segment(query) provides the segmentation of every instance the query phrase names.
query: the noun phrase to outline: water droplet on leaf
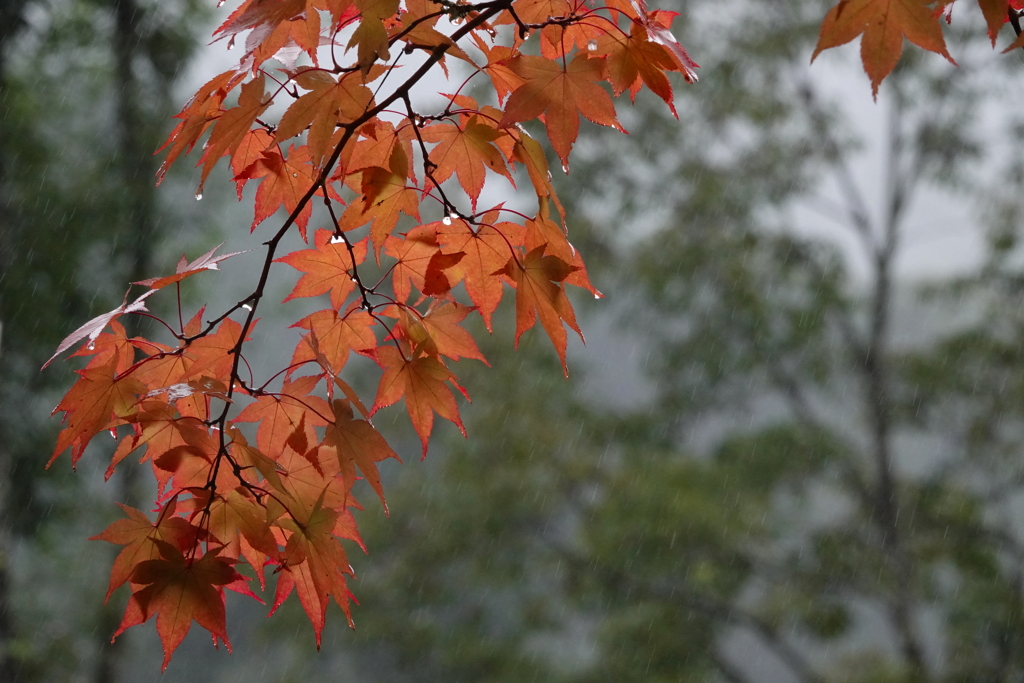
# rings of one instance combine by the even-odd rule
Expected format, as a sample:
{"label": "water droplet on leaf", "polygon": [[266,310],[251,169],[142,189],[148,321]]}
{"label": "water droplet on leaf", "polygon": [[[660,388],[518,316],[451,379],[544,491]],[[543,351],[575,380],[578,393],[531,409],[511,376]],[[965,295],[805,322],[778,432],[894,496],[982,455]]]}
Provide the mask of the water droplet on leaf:
{"label": "water droplet on leaf", "polygon": [[588,42],[587,47],[588,51],[593,51],[597,49],[598,45],[597,41],[592,39]]}
{"label": "water droplet on leaf", "polygon": [[442,219],[442,223],[447,226],[449,226],[452,224],[452,220],[451,216],[446,216]]}

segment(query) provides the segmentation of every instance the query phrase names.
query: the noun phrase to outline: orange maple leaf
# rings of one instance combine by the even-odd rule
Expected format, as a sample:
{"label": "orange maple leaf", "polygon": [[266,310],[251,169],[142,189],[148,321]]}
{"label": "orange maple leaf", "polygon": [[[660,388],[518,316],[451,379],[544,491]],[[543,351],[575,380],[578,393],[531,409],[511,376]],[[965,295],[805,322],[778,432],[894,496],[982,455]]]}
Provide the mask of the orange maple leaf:
{"label": "orange maple leaf", "polygon": [[871,81],[873,94],[877,97],[879,85],[895,67],[901,54],[904,36],[919,47],[940,54],[955,64],[947,50],[939,22],[939,16],[932,8],[936,0],[843,0],[825,16],[812,60],[823,50],[845,44],[862,35],[861,54],[865,70]]}
{"label": "orange maple leaf", "polygon": [[[255,211],[251,231],[283,205],[286,211],[291,212],[297,208],[300,200],[312,187],[315,178],[307,147],[290,148],[286,159],[276,146],[272,146],[262,153],[261,157],[238,176],[235,180],[262,178],[255,200]],[[295,221],[305,241],[306,229],[313,205],[308,201]],[[317,194],[322,194],[322,190],[317,190]]]}
{"label": "orange maple leaf", "polygon": [[327,606],[332,597],[352,623],[349,608],[350,593],[344,575],[352,573],[345,551],[335,534],[339,513],[335,510],[318,503],[308,518],[292,520],[285,518],[278,521],[280,526],[291,531],[284,554],[285,562],[279,575],[273,609],[277,609],[295,588],[304,609],[314,628],[318,648],[320,647]]}
{"label": "orange maple leaf", "polygon": [[465,437],[465,429],[461,421],[455,399],[445,382],[450,382],[468,399],[468,394],[457,382],[453,374],[436,357],[420,356],[410,359],[392,345],[386,345],[374,350],[373,357],[384,370],[371,414],[383,407],[389,406],[404,398],[409,416],[421,440],[425,457],[432,428],[434,412],[456,425]]}
{"label": "orange maple leaf", "polygon": [[572,308],[560,284],[576,269],[556,256],[544,255],[545,245],[532,249],[521,261],[510,258],[503,272],[516,283],[516,347],[522,334],[534,326],[538,313],[543,327],[547,332],[561,360],[566,378],[568,373],[565,357],[567,342],[563,321],[583,339]]}
{"label": "orange maple leaf", "polygon": [[257,443],[261,452],[275,461],[283,451],[287,441],[301,424],[308,441],[316,442],[316,436],[313,428],[325,426],[331,413],[329,407],[323,399],[309,394],[320,380],[316,377],[300,377],[292,381],[286,380],[280,392],[259,396],[257,400],[247,406],[234,418],[233,422],[258,422]]}
{"label": "orange maple leaf", "polygon": [[437,231],[444,226],[440,221],[415,227],[402,237],[389,236],[385,242],[385,252],[397,260],[392,269],[392,281],[395,302],[406,303],[414,286],[421,292],[424,292],[426,273],[432,258],[441,251],[437,241]]}
{"label": "orange maple leaf", "polygon": [[[359,227],[371,221],[370,238],[373,243],[375,256],[379,262],[380,253],[386,240],[396,225],[401,212],[419,220],[419,204],[418,191],[406,185],[405,175],[396,174],[393,170],[377,167],[372,167],[360,172],[362,196],[347,207],[340,219],[341,229],[346,232]],[[402,150],[397,145],[395,150]]]}
{"label": "orange maple leaf", "polygon": [[119,354],[115,354],[108,363],[78,371],[80,378],[65,395],[53,412],[63,411],[65,426],[58,436],[54,451],[48,463],[47,468],[68,448],[72,447],[72,466],[76,465],[92,437],[112,424],[119,424],[135,410],[136,397],[147,392],[142,383],[130,375],[121,377],[116,372]]}
{"label": "orange maple leaf", "polygon": [[137,565],[146,560],[156,559],[161,555],[155,541],[165,542],[183,550],[193,546],[202,531],[184,519],[175,516],[177,497],[173,497],[161,510],[157,520],[153,523],[142,511],[117,503],[129,518],[118,520],[109,525],[102,533],[92,537],[88,540],[102,540],[115,544],[125,546],[114,561],[105,602],[111,594],[128,580]]}
{"label": "orange maple leaf", "polygon": [[156,460],[173,449],[191,449],[195,452],[201,454],[211,451],[212,439],[205,425],[196,417],[180,417],[168,404],[158,401],[144,401],[139,412],[130,419],[136,433],[121,439],[104,476],[108,479],[112,475],[117,464],[130,454],[141,447],[146,447],[146,452],[141,462],[151,459]]}
{"label": "orange maple leaf", "polygon": [[348,44],[348,48],[357,46],[358,63],[362,72],[367,73],[377,58],[385,61],[389,60],[388,37],[383,20],[393,16],[399,11],[399,0],[354,0],[356,7],[360,10],[361,20],[359,25],[354,32]]}
{"label": "orange maple leaf", "polygon": [[203,167],[198,193],[201,194],[204,183],[210,172],[220,158],[226,154],[234,155],[255,121],[272,103],[272,98],[264,95],[265,85],[265,78],[262,74],[242,86],[237,106],[223,112],[217,117],[200,161]]}
{"label": "orange maple leaf", "polygon": [[517,224],[505,222],[489,225],[482,225],[475,231],[463,220],[454,220],[451,225],[439,228],[437,237],[445,253],[465,253],[464,257],[447,271],[452,284],[462,281],[470,298],[483,318],[487,329],[490,333],[492,316],[503,296],[503,286],[501,278],[494,275],[505,266],[513,252],[513,248],[523,244],[523,228]]}
{"label": "orange maple leaf", "polygon": [[356,466],[378,495],[386,511],[387,509],[378,469],[376,463],[391,458],[401,461],[380,433],[369,423],[363,420],[355,419],[351,408],[347,402],[337,398],[332,403],[334,421],[327,426],[323,443],[328,449],[333,450],[337,458],[339,471],[349,489],[354,482]]}
{"label": "orange maple leaf", "polygon": [[[238,344],[242,326],[236,321],[228,318],[222,321],[214,333],[194,340],[182,349],[185,370],[181,375],[168,384],[183,382],[189,379],[203,376],[216,377],[229,377],[233,363],[232,351]],[[255,325],[250,325],[249,332],[251,333]]]}
{"label": "orange maple leaf", "polygon": [[174,275],[147,279],[132,283],[150,287],[153,291],[175,283],[198,273],[209,270],[219,270],[219,263],[229,258],[247,252],[245,251],[218,255],[214,254],[223,244],[223,242],[190,263],[183,254],[177,265]]}
{"label": "orange maple leaf", "polygon": [[426,315],[420,316],[403,308],[387,313],[399,317],[399,324],[396,329],[402,338],[408,341],[411,347],[425,354],[437,357],[444,356],[457,361],[463,358],[475,359],[489,365],[469,332],[459,325],[475,309],[453,302],[444,302],[428,311]]}
{"label": "orange maple leaf", "polygon": [[291,361],[292,368],[296,368],[303,363],[316,360],[319,354],[327,360],[333,373],[338,374],[344,366],[351,351],[364,352],[375,347],[377,343],[373,328],[376,322],[367,311],[354,307],[342,315],[332,309],[326,309],[312,313],[293,325],[310,331],[316,338],[316,350],[311,343],[307,334],[297,346]]}
{"label": "orange maple leaf", "polygon": [[474,212],[485,181],[486,168],[513,181],[500,150],[492,143],[506,134],[492,127],[479,122],[475,115],[462,125],[443,123],[428,126],[420,133],[425,141],[439,144],[430,151],[429,158],[436,167],[432,174],[435,181],[440,184],[451,177],[453,173],[457,174],[459,182],[470,198]]}
{"label": "orange maple leaf", "polygon": [[580,113],[593,122],[621,130],[611,98],[596,82],[605,79],[605,59],[592,59],[581,53],[564,67],[558,61],[536,56],[520,56],[509,60],[509,67],[526,82],[510,94],[500,126],[506,128],[515,123],[531,120],[543,116],[551,145],[562,162],[563,168],[567,168],[569,154],[578,134]]}
{"label": "orange maple leaf", "polygon": [[298,98],[283,115],[276,131],[276,140],[281,143],[309,128],[307,143],[313,166],[319,168],[333,148],[332,141],[338,124],[350,122],[362,115],[372,104],[374,94],[364,83],[364,78],[357,72],[345,74],[339,79],[327,71],[312,69],[300,73],[294,78],[295,83],[309,92]]}
{"label": "orange maple leaf", "polygon": [[164,650],[163,670],[165,670],[174,651],[183,640],[194,620],[230,647],[226,631],[223,586],[246,579],[232,568],[233,560],[218,557],[220,549],[216,548],[197,560],[188,558],[175,546],[161,541],[154,541],[160,551],[160,559],[147,560],[138,564],[131,576],[132,583],[146,586],[133,594],[131,601],[138,613],[130,604],[123,622],[116,635],[129,626],[145,622],[155,614],[157,618],[157,628]]}
{"label": "orange maple leaf", "polygon": [[597,48],[593,54],[607,56],[608,79],[616,96],[628,90],[633,101],[642,84],[646,84],[651,90],[667,103],[673,114],[678,118],[674,105],[672,87],[664,71],[674,69],[675,63],[671,54],[666,47],[650,40],[646,29],[640,23],[633,23],[628,37],[616,31],[605,33],[597,42]]}
{"label": "orange maple leaf", "polygon": [[353,245],[355,264],[345,242],[334,238],[332,232],[326,229],[319,229],[314,237],[315,248],[295,251],[276,261],[286,263],[304,274],[286,298],[285,302],[295,298],[316,296],[329,292],[332,307],[339,310],[356,286],[352,278],[352,269],[364,261],[367,253],[367,245],[364,239]]}

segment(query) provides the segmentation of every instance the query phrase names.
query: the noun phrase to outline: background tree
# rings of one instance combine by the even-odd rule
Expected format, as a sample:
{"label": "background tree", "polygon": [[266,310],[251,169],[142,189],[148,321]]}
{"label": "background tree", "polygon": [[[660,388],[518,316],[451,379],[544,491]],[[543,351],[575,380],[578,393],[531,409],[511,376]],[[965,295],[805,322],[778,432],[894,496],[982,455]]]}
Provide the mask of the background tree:
{"label": "background tree", "polygon": [[[77,525],[80,537],[94,532],[107,514],[107,496],[87,492],[76,479],[41,471],[38,456],[54,438],[56,425],[45,419],[57,388],[70,381],[65,373],[38,374],[37,367],[50,355],[46,351],[84,318],[112,307],[123,294],[113,282],[101,284],[90,274],[107,271],[119,280],[138,280],[153,269],[158,222],[164,229],[177,228],[179,210],[169,210],[154,193],[152,152],[165,129],[172,86],[195,44],[190,34],[204,13],[190,3],[139,4],[128,1],[109,3],[57,2],[8,3],[3,6],[0,79],[5,113],[0,124],[0,209],[3,213],[0,246],[0,319],[3,326],[3,346],[0,358],[0,444],[4,560],[0,584],[1,641],[0,679],[14,681],[65,679],[112,681],[114,660],[109,648],[110,617],[97,615],[98,604],[71,609],[80,587],[103,579],[68,553],[65,525]],[[118,478],[121,497],[133,495],[130,476]]]}

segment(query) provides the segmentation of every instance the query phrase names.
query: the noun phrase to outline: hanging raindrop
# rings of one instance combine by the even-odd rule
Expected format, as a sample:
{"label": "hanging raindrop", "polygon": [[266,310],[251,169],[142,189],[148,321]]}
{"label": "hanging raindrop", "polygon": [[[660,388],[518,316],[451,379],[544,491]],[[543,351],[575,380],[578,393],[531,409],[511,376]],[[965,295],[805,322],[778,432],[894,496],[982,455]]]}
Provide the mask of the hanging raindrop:
{"label": "hanging raindrop", "polygon": [[248,311],[252,311],[252,307],[250,304],[246,303],[244,304],[242,304],[242,309],[243,308]]}
{"label": "hanging raindrop", "polygon": [[338,244],[343,242],[344,238],[343,237],[339,235],[335,235],[330,240],[332,244]]}
{"label": "hanging raindrop", "polygon": [[203,194],[200,192],[195,194],[195,198],[198,202],[199,201],[203,198]]}
{"label": "hanging raindrop", "polygon": [[450,215],[447,215],[442,219],[442,223],[447,226],[451,225],[453,221]]}

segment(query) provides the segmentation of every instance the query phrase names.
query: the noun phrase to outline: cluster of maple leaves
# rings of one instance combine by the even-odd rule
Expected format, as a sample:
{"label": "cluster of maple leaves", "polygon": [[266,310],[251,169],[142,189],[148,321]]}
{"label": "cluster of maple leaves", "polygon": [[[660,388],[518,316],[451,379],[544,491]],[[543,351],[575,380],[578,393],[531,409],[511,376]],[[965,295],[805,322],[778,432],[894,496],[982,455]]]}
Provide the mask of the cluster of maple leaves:
{"label": "cluster of maple leaves", "polygon": [[[74,354],[89,360],[56,410],[65,417],[50,463],[69,448],[74,465],[94,435],[109,430],[119,440],[107,473],[132,453],[151,465],[158,488],[152,516],[131,508],[97,538],[124,546],[112,569],[108,595],[127,582],[132,592],[118,634],[155,616],[167,663],[194,620],[226,644],[225,589],[252,596],[250,582],[276,577],[274,609],[295,591],[319,638],[331,599],[349,616],[351,570],[342,539],[362,545],[352,510],[360,508],[351,488],[361,476],[384,502],[377,462],[398,457],[370,420],[376,411],[403,400],[426,453],[435,413],[463,428],[452,388],[465,395],[449,365],[463,358],[485,360],[462,321],[480,314],[487,329],[505,291],[515,290],[516,341],[539,320],[564,364],[568,330],[580,332],[564,286],[579,286],[599,296],[568,236],[542,144],[521,125],[537,119],[565,169],[581,119],[620,129],[611,95],[636,94],[645,85],[674,110],[669,71],[693,83],[696,66],[669,31],[674,13],[648,10],[642,0],[494,0],[474,4],[449,0],[246,0],[214,34],[233,43],[244,33],[244,53],[238,66],[209,80],[179,113],[159,175],[203,138],[199,192],[216,162],[227,157],[240,200],[248,182],[258,183],[252,231],[282,208],[288,216],[266,242],[263,265],[251,294],[212,319],[201,308],[189,321],[163,322],[168,342],[129,336],[118,319],[125,314],[147,315],[146,299],[235,255],[210,252],[190,262],[183,257],[174,274],[139,282],[145,292],[74,331],[54,356],[83,341]],[[825,17],[817,52],[863,35],[863,61],[875,89],[897,62],[904,38],[947,57],[939,20],[950,3],[921,0],[843,0]],[[304,333],[285,367],[262,382],[253,377],[244,354],[273,265],[282,263],[302,274],[287,298],[327,296],[330,305],[294,323]],[[502,179],[514,188],[521,168],[536,194],[536,211],[528,215],[499,205],[478,207],[485,181]],[[370,408],[340,376],[353,352],[373,359],[383,370]],[[415,107],[413,89],[437,70],[465,75],[430,112]],[[1017,0],[979,0],[993,37],[1007,17],[1016,22]],[[278,245],[294,229],[309,247],[278,256]],[[325,227],[307,230],[316,203],[322,204]],[[366,280],[368,266],[386,274],[377,283]],[[403,214],[415,226],[403,233],[396,229]],[[271,121],[266,113],[276,103],[283,113]],[[251,578],[236,571],[242,561],[251,568]],[[256,422],[254,438],[239,428]]]}
{"label": "cluster of maple leaves", "polygon": [[[64,340],[57,354],[82,341],[74,355],[89,358],[79,378],[57,407],[65,418],[52,458],[70,449],[74,465],[94,435],[109,429],[119,440],[107,474],[131,454],[152,465],[158,492],[152,515],[122,505],[125,515],[96,537],[124,546],[113,567],[107,596],[127,582],[132,593],[118,633],[155,616],[167,663],[194,620],[225,644],[225,589],[256,597],[249,583],[275,577],[274,609],[295,591],[319,638],[331,599],[349,616],[351,570],[342,539],[362,546],[352,510],[359,508],[352,487],[362,477],[384,502],[378,462],[398,457],[371,421],[375,411],[403,400],[426,453],[435,413],[462,428],[453,389],[465,395],[450,367],[452,360],[484,358],[462,321],[479,314],[488,329],[505,290],[515,290],[516,340],[539,319],[564,363],[568,329],[581,333],[564,289],[571,284],[598,294],[568,236],[542,144],[520,124],[540,118],[561,165],[566,166],[582,117],[619,129],[612,97],[647,86],[672,107],[671,71],[695,81],[694,64],[669,31],[673,14],[646,10],[641,0],[616,0],[596,8],[575,0],[495,0],[475,4],[416,0],[246,0],[214,34],[245,45],[240,64],[203,85],[178,115],[160,174],[203,139],[199,193],[218,160],[228,159],[240,200],[246,184],[256,183],[253,231],[282,208],[289,216],[265,242],[264,262],[251,294],[213,319],[201,308],[190,320],[164,321],[165,342],[129,336],[118,318],[127,314],[147,315],[148,297],[235,256],[210,252],[190,262],[183,257],[174,274],[137,283],[146,291],[88,323]],[[327,296],[329,305],[295,322],[303,334],[286,365],[271,378],[254,378],[245,353],[270,271],[278,263],[301,274],[287,299]],[[536,211],[527,215],[500,205],[478,206],[487,179],[515,185],[521,168],[536,194]],[[373,359],[382,370],[375,398],[369,407],[340,375],[353,352]],[[427,111],[415,104],[414,87],[438,69],[454,77],[441,107]],[[297,230],[308,247],[279,256],[277,249],[288,232]],[[315,203],[326,227],[308,229]],[[403,214],[412,229],[396,229]],[[385,276],[368,282],[369,270]]]}

